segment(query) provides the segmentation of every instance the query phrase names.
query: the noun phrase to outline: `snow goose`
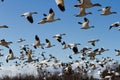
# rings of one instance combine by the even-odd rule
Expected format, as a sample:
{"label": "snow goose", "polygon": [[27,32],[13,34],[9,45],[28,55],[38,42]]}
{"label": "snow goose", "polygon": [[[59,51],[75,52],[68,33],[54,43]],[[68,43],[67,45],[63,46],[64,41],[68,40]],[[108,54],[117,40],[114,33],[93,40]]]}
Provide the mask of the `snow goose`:
{"label": "snow goose", "polygon": [[48,16],[47,14],[43,14],[45,17],[37,23],[39,24],[43,24],[47,22],[53,22],[61,19],[59,18],[54,19],[55,14],[52,8],[50,8]]}
{"label": "snow goose", "polygon": [[76,17],[82,17],[88,15],[88,14],[92,14],[93,13],[89,12],[84,11],[87,9],[83,8],[80,8],[80,13],[79,14],[75,14]]}
{"label": "snow goose", "polygon": [[64,40],[61,44],[62,44],[62,49],[65,49],[69,47],[67,45]]}
{"label": "snow goose", "polygon": [[62,38],[62,36],[67,35],[64,33],[62,34],[57,34],[52,37],[54,38],[59,42],[61,42]]}
{"label": "snow goose", "polygon": [[120,54],[120,50],[116,49],[115,48],[116,56],[119,56]]}
{"label": "snow goose", "polygon": [[27,60],[24,62],[27,62],[38,61],[38,59],[32,59],[31,55],[32,53],[32,49],[30,49],[26,52]]}
{"label": "snow goose", "polygon": [[30,23],[33,23],[33,19],[32,15],[35,14],[37,14],[37,12],[26,12],[24,13],[20,16],[24,16]]}
{"label": "snow goose", "polygon": [[75,54],[79,53],[77,45],[82,45],[79,43],[69,43],[68,46],[71,50],[72,48],[72,50],[74,53]]}
{"label": "snow goose", "polygon": [[82,22],[78,22],[78,24],[82,24],[81,30],[82,29],[87,29],[94,28],[94,26],[89,26],[89,21],[85,16],[83,24]]}
{"label": "snow goose", "polygon": [[21,51],[19,57],[20,60],[24,60],[25,58],[25,53],[24,55],[23,51]]}
{"label": "snow goose", "polygon": [[88,52],[88,56],[90,60],[94,60],[97,52],[98,52],[98,49],[94,49],[96,50],[90,51]]}
{"label": "snow goose", "polygon": [[29,49],[27,44],[22,45],[20,46],[20,50],[24,50],[26,53],[27,49]]}
{"label": "snow goose", "polygon": [[92,44],[91,45],[95,46],[95,43],[101,40],[98,39],[92,39],[87,42]]}
{"label": "snow goose", "polygon": [[0,28],[8,28],[8,26],[7,25],[4,25],[0,26]]}
{"label": "snow goose", "polygon": [[80,51],[80,54],[81,52],[83,56],[87,54],[86,53],[92,49],[93,48],[91,48],[87,46],[83,47]]}
{"label": "snow goose", "polygon": [[116,22],[112,24],[111,24],[109,28],[109,30],[114,27],[116,27],[120,26],[120,22]]}
{"label": "snow goose", "polygon": [[51,45],[51,42],[47,39],[45,39],[46,43],[46,48],[49,48],[54,46],[56,45]]}
{"label": "snow goose", "polygon": [[12,42],[8,42],[4,39],[3,39],[1,40],[0,41],[0,45],[5,47],[8,48],[9,48],[9,44],[13,43]]}
{"label": "snow goose", "polygon": [[40,43],[40,39],[39,39],[38,35],[35,35],[35,40],[36,40],[34,44],[32,45],[36,50],[37,48],[38,47],[42,47],[40,48],[44,49],[43,45],[45,45]]}
{"label": "snow goose", "polygon": [[56,3],[58,7],[62,12],[66,10],[65,9],[64,0],[55,0]]}
{"label": "snow goose", "polygon": [[98,50],[99,54],[100,56],[102,52],[109,51],[109,49],[104,49],[103,47]]}
{"label": "snow goose", "polygon": [[31,53],[32,55],[32,50],[31,49],[27,51],[26,54],[27,58],[26,62],[31,62],[32,60]]}
{"label": "snow goose", "polygon": [[112,6],[106,6],[106,7],[98,10],[98,11],[102,11],[101,15],[105,15],[116,14],[118,12],[112,12],[110,11],[111,7]]}
{"label": "snow goose", "polygon": [[69,60],[70,59],[74,59],[72,57],[72,55],[68,55]]}
{"label": "snow goose", "polygon": [[17,39],[17,43],[20,43],[26,40],[21,38],[18,40]]}
{"label": "snow goose", "polygon": [[90,1],[92,0],[79,0],[80,3],[73,6],[75,7],[86,8],[90,8],[96,6],[101,6],[101,4],[97,3],[94,4]]}
{"label": "snow goose", "polygon": [[7,64],[9,60],[19,59],[17,58],[19,57],[15,57],[13,52],[10,48],[9,50],[9,54],[6,59]]}

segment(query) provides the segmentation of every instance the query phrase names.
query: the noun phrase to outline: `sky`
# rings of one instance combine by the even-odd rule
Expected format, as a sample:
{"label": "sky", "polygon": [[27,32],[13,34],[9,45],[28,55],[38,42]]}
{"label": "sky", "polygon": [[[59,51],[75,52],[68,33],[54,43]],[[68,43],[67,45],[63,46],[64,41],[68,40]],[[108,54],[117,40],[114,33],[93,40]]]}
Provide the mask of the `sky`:
{"label": "sky", "polygon": [[[96,56],[99,58],[104,57],[111,57],[115,60],[120,60],[120,56],[114,56],[116,55],[114,49],[120,49],[119,37],[120,31],[117,30],[117,28],[113,28],[109,31],[109,26],[113,23],[119,21],[120,13],[119,5],[119,1],[111,0],[92,0],[93,3],[99,3],[103,6],[99,7],[96,7],[90,8],[85,11],[94,13],[83,17],[75,17],[74,15],[79,13],[79,8],[75,8],[74,5],[79,3],[78,2],[77,0],[69,0],[72,2],[68,2],[68,0],[64,0],[65,8],[66,10],[63,12],[60,11],[55,2],[55,0],[23,0],[18,1],[16,0],[5,0],[4,2],[0,2],[0,25],[7,25],[10,27],[6,29],[0,29],[0,40],[3,39],[7,41],[11,41],[14,43],[10,45],[10,47],[13,51],[15,55],[15,56],[19,56],[20,50],[19,51],[19,46],[25,44],[33,44],[35,41],[34,37],[36,36],[34,35],[38,35],[41,41],[41,43],[45,43],[46,38],[50,40],[52,44],[56,44],[54,45],[56,46],[49,49],[43,49],[45,50],[39,49],[35,50],[35,53],[38,57],[38,53],[44,51],[46,52],[45,55],[53,54],[55,56],[59,59],[63,61],[69,61],[71,60],[67,58],[68,55],[73,53],[70,49],[62,50],[62,48],[61,44],[56,41],[56,40],[51,37],[55,35],[56,34],[61,33],[65,33],[66,35],[61,39],[67,43],[78,43],[82,44],[78,47],[79,50],[85,46],[88,46],[93,48],[94,49],[98,48],[103,47],[106,49],[110,49],[109,51],[105,52],[100,56]],[[59,18],[62,20],[54,22],[43,24],[37,24],[43,17],[43,13],[49,14],[48,13],[50,8],[54,9],[55,14],[55,18]],[[88,18],[90,20],[90,24],[88,25],[93,25],[96,27],[95,28],[87,30],[81,30],[81,25],[78,24],[78,22],[82,22],[84,21],[84,17]],[[35,11],[39,13],[33,15],[34,23],[30,23],[23,17],[20,15],[26,12],[30,12],[31,11]],[[101,11],[97,11],[97,10],[105,7],[107,6],[111,6],[111,11],[113,11],[117,12],[117,14],[113,14],[106,16],[101,16]],[[5,56],[4,57],[0,57],[0,61],[4,63],[4,67],[14,63],[15,60],[11,61],[8,63],[6,63],[5,58],[8,54],[9,50],[6,48],[2,46],[0,46],[0,48],[5,50],[1,51],[0,52],[5,54]],[[100,41],[96,43],[96,46],[94,47],[87,42],[92,39],[100,39]],[[26,41],[21,43],[17,43],[18,38],[19,39],[22,38],[26,40]],[[78,56],[75,56],[74,59],[78,59]],[[31,45],[30,48],[34,50],[34,49]]]}

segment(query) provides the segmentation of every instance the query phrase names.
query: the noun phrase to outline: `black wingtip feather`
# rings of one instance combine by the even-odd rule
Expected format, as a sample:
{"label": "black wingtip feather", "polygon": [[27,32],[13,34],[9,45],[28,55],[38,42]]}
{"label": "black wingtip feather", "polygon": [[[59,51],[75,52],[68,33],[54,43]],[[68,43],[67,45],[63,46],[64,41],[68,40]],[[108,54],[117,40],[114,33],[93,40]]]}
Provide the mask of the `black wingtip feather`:
{"label": "black wingtip feather", "polygon": [[63,5],[59,4],[58,5],[59,9],[63,12],[65,11],[65,7]]}
{"label": "black wingtip feather", "polygon": [[46,43],[48,43],[50,41],[47,39],[45,39]]}
{"label": "black wingtip feather", "polygon": [[54,12],[52,8],[50,8],[49,13],[53,13]]}
{"label": "black wingtip feather", "polygon": [[38,40],[39,40],[39,38],[36,34],[35,36],[35,39]]}

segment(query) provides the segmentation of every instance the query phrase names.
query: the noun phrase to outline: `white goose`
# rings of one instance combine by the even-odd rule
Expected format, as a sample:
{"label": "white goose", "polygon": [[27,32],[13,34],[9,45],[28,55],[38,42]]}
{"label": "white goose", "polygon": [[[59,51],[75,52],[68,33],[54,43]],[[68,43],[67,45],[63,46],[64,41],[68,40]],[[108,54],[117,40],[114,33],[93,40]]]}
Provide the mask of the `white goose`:
{"label": "white goose", "polygon": [[30,49],[26,52],[27,60],[24,62],[27,62],[38,61],[38,59],[32,59],[31,55],[32,53],[32,49]]}
{"label": "white goose", "polygon": [[77,45],[80,45],[80,43],[69,43],[68,46],[71,50],[72,48],[72,50],[74,53],[75,54],[79,53]]}
{"label": "white goose", "polygon": [[32,15],[35,14],[37,14],[37,12],[26,12],[21,15],[22,16],[23,16],[31,23],[35,22],[33,20],[33,19]]}
{"label": "white goose", "polygon": [[54,38],[59,42],[61,42],[62,38],[62,36],[67,35],[64,33],[62,34],[57,34],[52,37]]}
{"label": "white goose", "polygon": [[78,24],[82,24],[81,30],[82,29],[87,29],[94,28],[94,26],[89,26],[89,20],[86,18],[84,18],[84,22],[82,23],[83,22],[78,22]]}
{"label": "white goose", "polygon": [[40,48],[44,49],[43,45],[45,44],[41,44],[40,40],[38,36],[39,35],[35,35],[35,40],[36,40],[34,44],[32,45],[36,50],[37,48],[38,47],[42,47]]}
{"label": "white goose", "polygon": [[8,48],[9,48],[9,44],[13,43],[12,42],[8,42],[4,39],[3,39],[1,40],[0,41],[0,45],[5,47]]}
{"label": "white goose", "polygon": [[61,44],[62,44],[62,49],[64,49],[68,48],[68,46],[65,42],[64,40]]}
{"label": "white goose", "polygon": [[8,28],[8,26],[7,25],[4,25],[0,26],[0,28]]}
{"label": "white goose", "polygon": [[61,11],[65,11],[65,9],[64,0],[55,0],[56,3],[58,7]]}
{"label": "white goose", "polygon": [[102,53],[106,51],[109,51],[109,49],[105,49],[102,47],[98,50],[100,56],[101,54]]}
{"label": "white goose", "polygon": [[21,38],[18,40],[17,39],[17,43],[20,43],[26,40]]}
{"label": "white goose", "polygon": [[28,45],[29,44],[25,44],[20,46],[20,50],[24,50],[26,53],[27,49],[29,49],[28,46]]}
{"label": "white goose", "polygon": [[114,27],[116,27],[120,26],[120,22],[116,22],[112,24],[111,24],[109,28],[109,30]]}
{"label": "white goose", "polygon": [[89,14],[93,14],[90,12],[86,12],[85,10],[87,9],[83,8],[80,8],[80,13],[75,15],[77,17],[81,17],[85,16]]}
{"label": "white goose", "polygon": [[119,56],[120,54],[120,50],[116,49],[115,48],[116,56]]}
{"label": "white goose", "polygon": [[112,6],[106,6],[106,7],[98,10],[98,11],[102,11],[101,15],[105,15],[116,14],[118,12],[112,12],[110,11],[111,7]]}
{"label": "white goose", "polygon": [[46,43],[46,48],[49,48],[54,46],[56,45],[51,45],[51,42],[47,39],[45,39]]}
{"label": "white goose", "polygon": [[44,18],[37,23],[39,24],[43,24],[49,22],[53,22],[61,19],[59,18],[54,19],[55,14],[52,8],[50,8],[48,16],[47,14],[42,14],[46,17]]}
{"label": "white goose", "polygon": [[91,45],[95,46],[95,43],[101,40],[98,39],[92,39],[87,42],[92,44]]}
{"label": "white goose", "polygon": [[96,6],[101,6],[101,4],[97,3],[94,4],[90,1],[92,0],[79,0],[80,3],[73,6],[75,7],[86,8],[90,8]]}
{"label": "white goose", "polygon": [[37,59],[33,59],[31,55],[32,55],[33,50],[31,49],[30,49],[26,52],[26,56],[27,58],[25,62],[31,63],[29,62],[35,62],[39,60]]}
{"label": "white goose", "polygon": [[9,54],[6,59],[7,64],[9,60],[19,59],[17,58],[19,57],[15,57],[13,52],[10,48],[9,50]]}

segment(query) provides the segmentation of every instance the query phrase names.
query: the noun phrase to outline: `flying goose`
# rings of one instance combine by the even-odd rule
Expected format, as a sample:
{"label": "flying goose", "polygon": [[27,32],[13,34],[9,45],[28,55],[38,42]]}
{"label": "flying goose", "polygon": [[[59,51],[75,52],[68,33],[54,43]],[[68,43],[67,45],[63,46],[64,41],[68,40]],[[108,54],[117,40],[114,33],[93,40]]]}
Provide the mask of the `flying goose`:
{"label": "flying goose", "polygon": [[62,44],[62,49],[65,49],[69,47],[67,45],[64,40],[61,44]]}
{"label": "flying goose", "polygon": [[119,56],[120,54],[120,50],[116,49],[115,48],[116,56]]}
{"label": "flying goose", "polygon": [[79,53],[77,45],[80,45],[80,43],[69,43],[68,46],[71,50],[72,48],[72,50],[74,53],[75,54]]}
{"label": "flying goose", "polygon": [[37,48],[38,47],[42,47],[40,48],[44,49],[43,45],[45,45],[40,43],[40,39],[39,39],[38,35],[35,35],[35,40],[36,40],[34,44],[32,45],[36,50]]}
{"label": "flying goose", "polygon": [[25,58],[25,53],[24,55],[23,51],[21,51],[19,57],[20,60],[24,60]]}
{"label": "flying goose", "polygon": [[98,50],[99,54],[100,56],[102,52],[109,51],[109,49],[104,49],[103,47]]}
{"label": "flying goose", "polygon": [[12,42],[8,42],[4,39],[3,39],[1,40],[0,41],[0,45],[5,47],[8,48],[9,48],[9,44],[13,43]]}
{"label": "flying goose", "polygon": [[72,59],[72,55],[68,55],[68,58],[71,59]]}
{"label": "flying goose", "polygon": [[10,48],[9,50],[9,54],[6,59],[7,64],[9,60],[19,59],[17,58],[19,57],[15,57],[13,52]]}
{"label": "flying goose", "polygon": [[17,43],[20,43],[26,40],[21,38],[18,40],[17,39]]}
{"label": "flying goose", "polygon": [[48,16],[47,14],[43,14],[45,17],[37,23],[39,24],[43,24],[49,22],[53,22],[61,19],[59,18],[54,19],[55,14],[52,8],[50,8]]}
{"label": "flying goose", "polygon": [[112,12],[110,11],[111,7],[112,6],[106,6],[106,7],[98,10],[98,11],[102,11],[101,15],[108,15],[113,14],[117,14],[117,12]]}
{"label": "flying goose", "polygon": [[31,55],[32,53],[32,49],[30,49],[26,52],[27,60],[24,62],[27,62],[38,61],[38,59],[32,59]]}
{"label": "flying goose", "polygon": [[91,45],[95,46],[95,43],[101,40],[97,39],[94,40],[94,39],[91,40],[90,40],[87,42],[92,44]]}
{"label": "flying goose", "polygon": [[8,28],[8,26],[7,25],[4,25],[0,26],[0,28]]}
{"label": "flying goose", "polygon": [[120,26],[120,22],[116,22],[112,24],[111,24],[109,28],[109,30],[114,27],[116,27]]}
{"label": "flying goose", "polygon": [[86,12],[85,10],[87,9],[83,8],[80,8],[80,13],[75,15],[77,17],[81,17],[85,16],[89,14],[93,14],[90,12]]}
{"label": "flying goose", "polygon": [[101,4],[97,3],[94,4],[90,1],[92,0],[79,0],[80,3],[73,6],[75,7],[86,8],[90,8],[96,6],[101,6]]}
{"label": "flying goose", "polygon": [[22,45],[20,46],[20,50],[24,50],[26,53],[27,49],[29,49],[27,44]]}
{"label": "flying goose", "polygon": [[49,48],[54,46],[56,45],[51,45],[51,42],[47,39],[45,39],[46,43],[46,48]]}
{"label": "flying goose", "polygon": [[96,55],[98,51],[98,48],[92,51],[89,51],[88,53],[89,55],[87,56],[91,59],[89,60],[94,60]]}
{"label": "flying goose", "polygon": [[81,52],[83,56],[87,54],[86,53],[92,49],[93,48],[89,48],[88,46],[83,47],[80,51],[80,54]]}
{"label": "flying goose", "polygon": [[22,16],[23,16],[31,23],[35,22],[33,20],[33,19],[32,15],[35,14],[37,14],[37,12],[26,12],[21,15]]}
{"label": "flying goose", "polygon": [[62,34],[57,34],[52,37],[54,38],[59,42],[61,42],[62,38],[62,36],[67,35],[64,33]]}
{"label": "flying goose", "polygon": [[64,0],[55,0],[56,3],[58,7],[62,12],[66,10],[65,9]]}
{"label": "flying goose", "polygon": [[81,29],[87,29],[94,28],[94,26],[89,26],[89,21],[85,16],[83,24],[82,22],[79,22],[77,23],[82,25]]}

